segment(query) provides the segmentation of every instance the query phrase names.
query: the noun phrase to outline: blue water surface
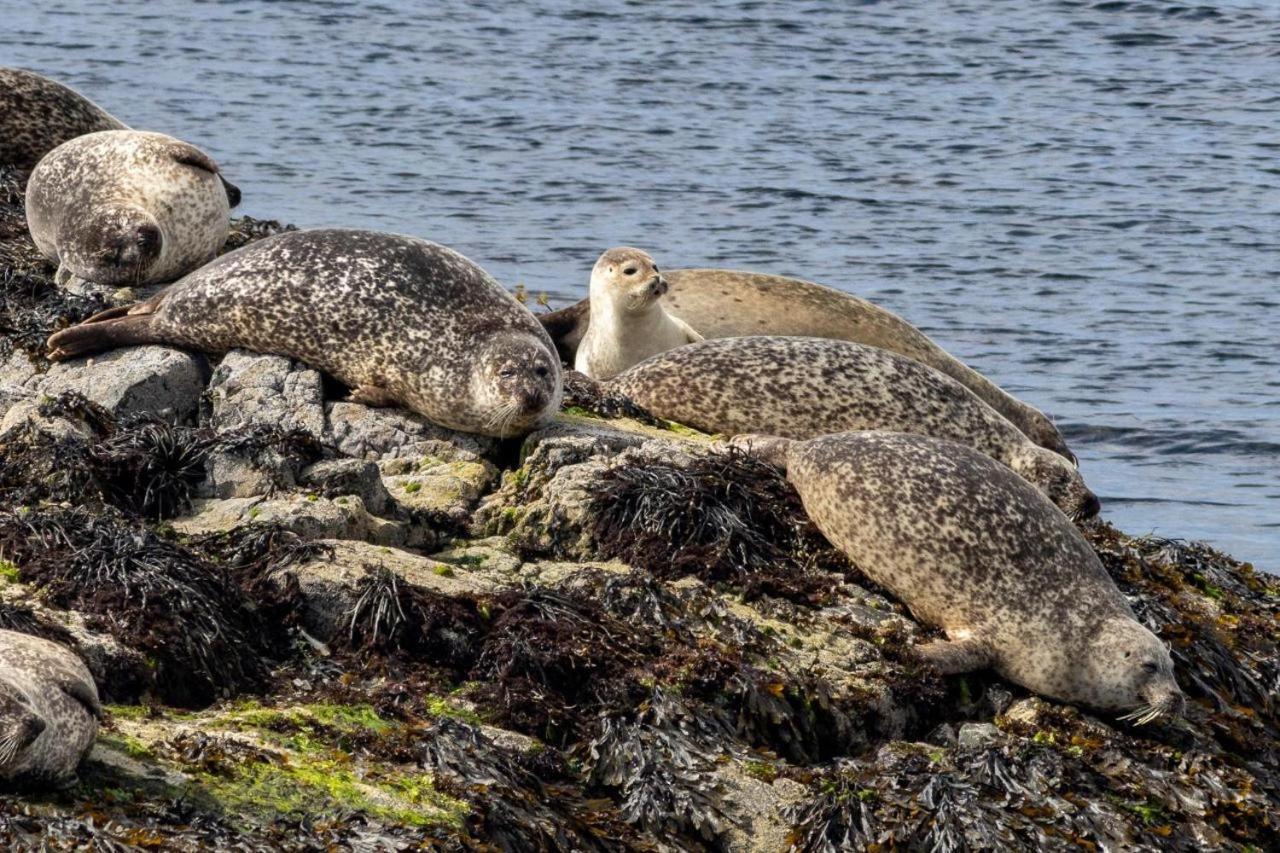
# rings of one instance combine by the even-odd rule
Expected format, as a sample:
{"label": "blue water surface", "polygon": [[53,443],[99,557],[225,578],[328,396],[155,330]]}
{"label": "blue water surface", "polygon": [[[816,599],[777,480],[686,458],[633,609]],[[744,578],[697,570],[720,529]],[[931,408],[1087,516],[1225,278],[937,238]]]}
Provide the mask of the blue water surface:
{"label": "blue water surface", "polygon": [[589,269],[600,250],[619,243],[645,247],[666,267],[716,265],[800,275],[847,289],[897,311],[998,383],[1053,415],[1079,454],[1085,478],[1105,500],[1105,516],[1129,531],[1207,540],[1268,570],[1280,568],[1280,5],[1262,0],[1191,5],[1162,2],[724,2],[352,2],[0,1],[0,64],[34,68],[76,86],[129,124],[181,136],[208,149],[245,193],[244,212],[301,224],[365,226],[425,236],[463,251],[509,285],[520,283],[562,305],[584,294]]}

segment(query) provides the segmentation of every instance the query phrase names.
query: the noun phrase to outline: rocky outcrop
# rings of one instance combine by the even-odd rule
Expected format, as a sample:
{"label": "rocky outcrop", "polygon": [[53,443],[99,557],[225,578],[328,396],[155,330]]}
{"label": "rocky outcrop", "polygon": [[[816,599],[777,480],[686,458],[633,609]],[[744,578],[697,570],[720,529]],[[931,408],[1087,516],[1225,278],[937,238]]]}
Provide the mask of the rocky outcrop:
{"label": "rocky outcrop", "polygon": [[[1280,831],[1280,584],[1204,546],[1129,537],[1101,523],[1083,531],[1142,619],[1169,643],[1192,709],[1181,724],[1137,727],[1043,700],[989,675],[943,678],[915,661],[909,646],[933,634],[822,541],[779,472],[682,428],[573,410],[517,443],[455,434],[408,413],[345,402],[313,371],[283,358],[235,352],[206,369],[200,358],[153,346],[49,368],[27,344],[93,306],[42,288],[48,273],[21,245],[0,242],[0,257],[29,287],[8,301],[8,346],[0,373],[0,626],[46,635],[80,652],[112,707],[98,746],[69,794],[0,794],[0,844],[11,850],[62,847],[197,849],[834,850],[845,849],[1264,849]],[[236,240],[269,231],[248,223]]]}

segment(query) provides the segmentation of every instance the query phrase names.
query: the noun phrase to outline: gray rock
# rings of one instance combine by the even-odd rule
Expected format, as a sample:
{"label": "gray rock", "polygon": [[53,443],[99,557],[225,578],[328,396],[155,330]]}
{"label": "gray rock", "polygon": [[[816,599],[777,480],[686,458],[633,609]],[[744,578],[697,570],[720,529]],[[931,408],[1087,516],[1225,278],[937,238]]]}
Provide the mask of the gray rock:
{"label": "gray rock", "polygon": [[223,531],[251,523],[276,523],[305,539],[332,539],[359,540],[382,545],[408,547],[437,547],[442,539],[437,531],[426,525],[411,525],[370,515],[358,496],[341,496],[331,499],[310,495],[288,495],[274,498],[245,497],[194,501],[193,514],[173,520],[174,528],[184,534],[199,534]]}
{"label": "gray rock", "polygon": [[322,380],[318,372],[284,357],[233,350],[226,355],[214,371],[207,396],[211,408],[209,425],[220,431],[261,426],[276,427],[286,431],[300,429],[319,439],[324,435],[325,422]]}
{"label": "gray rock", "polygon": [[207,361],[199,355],[159,346],[143,346],[110,351],[86,360],[82,359],[54,364],[46,373],[29,378],[26,387],[43,396],[53,397],[68,391],[76,392],[101,405],[117,417],[138,413],[151,413],[167,419],[188,420],[196,414],[208,370]]}
{"label": "gray rock", "polygon": [[233,453],[221,452],[211,453],[206,459],[205,466],[206,476],[197,491],[198,496],[205,498],[234,498],[251,497],[271,494],[280,489],[288,489],[297,484],[293,463],[273,451],[263,451],[257,459],[249,459]]}
{"label": "gray rock", "polygon": [[368,511],[376,515],[385,515],[391,503],[391,497],[382,479],[377,465],[371,462],[357,459],[337,459],[318,462],[302,470],[299,477],[299,483],[302,487],[314,490],[322,497],[336,497],[342,495],[354,495],[359,497]]}
{"label": "gray rock", "polygon": [[326,405],[328,424],[326,440],[344,455],[373,461],[399,457],[434,457],[447,461],[476,461],[495,452],[498,446],[498,440],[454,431],[433,424],[415,413],[396,408],[375,408],[349,402],[333,402]]}
{"label": "gray rock", "polygon": [[1002,733],[994,724],[970,722],[962,725],[959,730],[958,739],[959,746],[965,748],[981,748],[997,742],[1003,737]]}

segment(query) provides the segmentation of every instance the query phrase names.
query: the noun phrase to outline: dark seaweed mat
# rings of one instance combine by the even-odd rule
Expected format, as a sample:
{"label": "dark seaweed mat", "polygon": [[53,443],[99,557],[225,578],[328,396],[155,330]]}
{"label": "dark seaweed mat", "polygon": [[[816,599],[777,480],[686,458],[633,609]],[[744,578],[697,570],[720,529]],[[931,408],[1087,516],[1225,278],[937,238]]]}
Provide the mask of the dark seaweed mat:
{"label": "dark seaweed mat", "polygon": [[53,605],[94,615],[96,624],[127,646],[143,651],[154,664],[152,686],[161,702],[184,707],[201,707],[234,692],[260,690],[266,683],[267,671],[261,655],[270,649],[266,639],[272,636],[231,578],[196,553],[132,523],[119,512],[106,507],[96,513],[80,508],[53,507],[0,512],[0,553],[18,566],[21,580],[40,589]]}
{"label": "dark seaweed mat", "polygon": [[602,418],[629,418],[648,425],[661,428],[666,424],[624,395],[606,388],[599,382],[575,370],[566,370],[563,375],[563,391],[562,409],[580,409]]}
{"label": "dark seaweed mat", "polygon": [[850,572],[848,562],[821,537],[807,517],[795,491],[776,468],[735,450],[697,456],[685,464],[661,461],[632,462],[610,468],[593,483],[588,515],[594,519],[591,535],[596,549],[602,557],[620,559],[668,580],[690,575],[712,584],[727,582],[742,590],[746,601],[767,595],[809,605],[829,602],[838,581],[829,571]]}

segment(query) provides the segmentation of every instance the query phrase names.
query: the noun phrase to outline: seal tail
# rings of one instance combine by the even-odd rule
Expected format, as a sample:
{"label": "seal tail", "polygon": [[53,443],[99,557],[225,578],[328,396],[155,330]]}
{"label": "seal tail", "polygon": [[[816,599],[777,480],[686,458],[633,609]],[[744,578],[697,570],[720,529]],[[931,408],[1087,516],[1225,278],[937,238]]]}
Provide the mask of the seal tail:
{"label": "seal tail", "polygon": [[51,335],[47,343],[50,361],[61,361],[114,348],[156,342],[157,338],[151,329],[153,317],[150,302],[141,305],[116,307],[96,314],[81,323]]}

